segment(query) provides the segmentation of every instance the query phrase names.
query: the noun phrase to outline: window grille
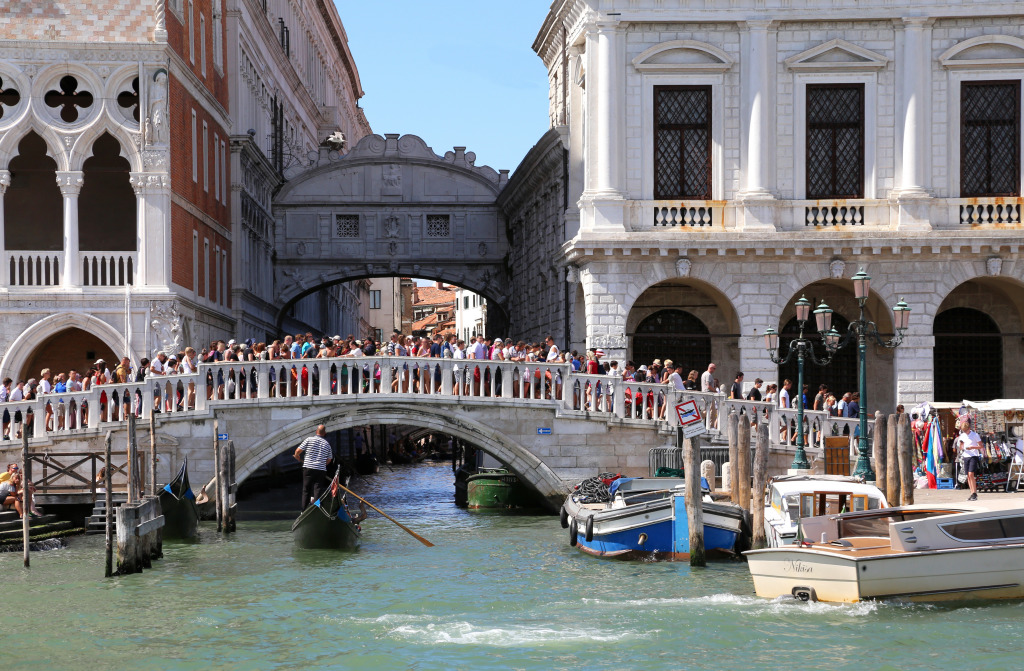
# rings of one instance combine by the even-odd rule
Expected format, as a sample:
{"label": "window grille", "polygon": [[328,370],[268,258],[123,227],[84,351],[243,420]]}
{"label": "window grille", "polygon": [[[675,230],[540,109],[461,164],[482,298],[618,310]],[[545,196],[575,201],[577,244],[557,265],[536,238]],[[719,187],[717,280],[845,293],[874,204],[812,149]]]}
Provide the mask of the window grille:
{"label": "window grille", "polygon": [[449,237],[450,233],[450,215],[427,215],[426,220],[426,237]]}
{"label": "window grille", "polygon": [[864,84],[824,84],[807,86],[806,97],[807,199],[864,198]]}
{"label": "window grille", "polygon": [[686,199],[711,200],[711,86],[659,86],[654,89],[654,113],[655,145],[654,152],[654,199]]}
{"label": "window grille", "polygon": [[1020,81],[1003,82],[963,82],[961,88],[961,195],[965,197],[1008,196],[1020,196]]}
{"label": "window grille", "polygon": [[360,236],[359,229],[359,215],[336,215],[337,236],[343,238],[357,238]]}

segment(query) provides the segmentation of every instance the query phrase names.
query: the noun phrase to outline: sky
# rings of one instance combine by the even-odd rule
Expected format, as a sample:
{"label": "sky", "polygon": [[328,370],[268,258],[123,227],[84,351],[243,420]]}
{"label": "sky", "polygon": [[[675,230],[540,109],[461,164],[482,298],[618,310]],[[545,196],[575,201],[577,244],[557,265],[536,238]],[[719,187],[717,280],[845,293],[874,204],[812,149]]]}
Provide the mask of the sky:
{"label": "sky", "polygon": [[531,48],[552,0],[516,0],[512,3],[492,0],[336,0],[365,94],[360,103],[373,130],[376,134],[394,133],[419,135],[440,156],[457,145],[477,154],[476,164],[513,170],[548,128],[547,82],[544,64]]}

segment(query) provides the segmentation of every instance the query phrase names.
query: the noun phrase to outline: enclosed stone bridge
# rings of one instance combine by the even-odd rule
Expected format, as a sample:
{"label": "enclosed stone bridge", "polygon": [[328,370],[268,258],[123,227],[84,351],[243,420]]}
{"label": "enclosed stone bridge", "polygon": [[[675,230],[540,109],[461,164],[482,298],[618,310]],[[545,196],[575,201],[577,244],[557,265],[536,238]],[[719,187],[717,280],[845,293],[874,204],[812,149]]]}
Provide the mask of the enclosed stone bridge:
{"label": "enclosed stone bridge", "polygon": [[[32,475],[51,492],[83,493],[90,488],[95,459],[77,464],[48,455],[100,454],[109,431],[115,450],[123,453],[128,442],[127,415],[135,414],[139,449],[150,450],[150,417],[154,422],[159,482],[167,482],[183,458],[188,456],[193,484],[213,481],[215,431],[233,442],[236,452],[236,478],[240,482],[278,455],[291,451],[321,423],[330,431],[369,425],[407,425],[444,433],[470,442],[506,465],[555,506],[562,501],[572,483],[600,472],[647,473],[649,448],[674,442],[679,420],[674,406],[684,400],[696,400],[712,439],[719,433],[716,417],[735,410],[759,423],[767,421],[781,465],[788,449],[778,445],[780,431],[795,420],[795,410],[781,410],[770,404],[726,400],[721,395],[674,391],[663,385],[627,382],[607,376],[575,374],[566,364],[552,364],[396,357],[345,357],[328,359],[202,364],[197,374],[150,379],[143,383],[103,385],[84,392],[45,395],[34,400],[0,404],[12,419],[11,432],[27,431],[30,452],[51,467],[50,476]],[[841,432],[841,424],[855,421],[807,413],[808,428],[823,436]],[[15,460],[21,452],[18,440],[5,441],[4,460]]]}
{"label": "enclosed stone bridge", "polygon": [[278,322],[295,301],[328,285],[369,277],[406,276],[442,281],[462,286],[488,298],[499,314],[492,314],[490,319],[504,322],[509,286],[506,258],[509,248],[505,222],[495,201],[508,180],[508,172],[475,165],[475,155],[460,146],[439,156],[417,135],[368,135],[344,156],[323,148],[307,171],[293,174],[273,201],[276,221],[275,293],[280,307]]}

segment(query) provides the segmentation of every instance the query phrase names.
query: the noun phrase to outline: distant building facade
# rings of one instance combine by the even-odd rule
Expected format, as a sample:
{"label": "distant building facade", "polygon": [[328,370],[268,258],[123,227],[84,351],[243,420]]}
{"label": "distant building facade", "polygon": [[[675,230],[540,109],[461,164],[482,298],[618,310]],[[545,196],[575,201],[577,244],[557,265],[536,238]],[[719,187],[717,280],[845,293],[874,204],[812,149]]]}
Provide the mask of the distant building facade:
{"label": "distant building facade", "polygon": [[[896,352],[868,345],[869,409],[891,412],[896,402],[1021,397],[1024,381],[1016,371],[1024,360],[1024,265],[1021,261],[1021,82],[1024,78],[1024,11],[1019,3],[991,1],[960,4],[923,0],[908,8],[879,0],[806,0],[766,5],[756,0],[721,3],[681,0],[670,7],[657,0],[561,0],[554,2],[533,45],[548,69],[551,126],[567,128],[567,204],[559,251],[517,260],[512,273],[528,278],[530,265],[558,264],[568,286],[571,341],[642,363],[669,357],[699,371],[714,360],[724,381],[742,369],[747,380],[795,378],[795,363],[777,368],[765,352],[761,335],[769,325],[789,336],[796,332],[793,303],[801,296],[832,306],[839,331],[858,315],[850,278],[861,266],[874,278],[866,312],[883,334],[893,332],[890,308],[903,296],[913,309],[908,337]],[[805,380],[840,392],[856,390],[856,351],[848,346],[827,368],[809,367]],[[550,222],[535,208],[515,234],[529,241],[551,238]],[[548,193],[561,177],[550,171],[532,192]],[[530,180],[520,167],[508,186]]]}
{"label": "distant building facade", "polygon": [[[455,303],[455,332],[458,338],[468,342],[477,335],[488,336],[487,329],[487,302],[486,298],[466,289],[459,288],[456,292]],[[512,321],[513,325],[518,322]]]}
{"label": "distant building facade", "polygon": [[13,377],[38,376],[40,365],[81,369],[97,358],[116,359],[127,352],[135,361],[159,349],[178,351],[188,344],[200,346],[216,338],[269,336],[281,329],[342,330],[346,320],[360,329],[359,309],[369,286],[356,282],[313,292],[282,315],[274,305],[271,197],[278,184],[330,135],[347,146],[370,131],[356,103],[363,91],[334,4],[326,0],[106,0],[78,5],[72,15],[35,3],[5,3],[0,22],[0,371]]}

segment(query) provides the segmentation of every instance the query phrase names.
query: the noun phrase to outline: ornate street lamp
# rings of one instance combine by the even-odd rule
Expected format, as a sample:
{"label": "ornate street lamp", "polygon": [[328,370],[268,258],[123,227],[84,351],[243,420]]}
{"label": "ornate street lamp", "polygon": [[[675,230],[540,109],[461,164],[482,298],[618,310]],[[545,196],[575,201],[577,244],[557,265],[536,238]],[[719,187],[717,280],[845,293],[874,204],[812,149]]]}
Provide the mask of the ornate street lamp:
{"label": "ornate street lamp", "polygon": [[799,330],[799,336],[790,342],[785,356],[779,356],[779,334],[770,326],[764,333],[765,345],[771,359],[776,364],[783,365],[796,355],[798,365],[797,398],[797,441],[795,457],[791,469],[809,469],[810,465],[805,451],[803,388],[804,360],[808,357],[819,366],[824,366],[830,363],[835,347],[827,348],[830,337],[837,343],[840,336],[831,326],[832,311],[823,301],[814,312],[818,333],[826,343],[826,354],[820,359],[815,355],[811,340],[804,337],[804,331],[811,312],[811,302],[802,296],[794,304]]}
{"label": "ornate street lamp", "polygon": [[826,347],[830,355],[851,342],[855,335],[857,339],[859,355],[858,365],[859,383],[859,416],[858,459],[853,475],[862,477],[870,482],[875,479],[868,456],[866,376],[866,359],[867,337],[872,337],[879,346],[891,349],[898,347],[902,342],[909,325],[911,309],[902,298],[892,309],[895,334],[890,340],[883,340],[874,323],[866,319],[865,308],[870,290],[870,276],[861,269],[853,276],[854,293],[859,305],[859,319],[850,323],[848,333],[840,339],[840,334],[833,329],[824,336]]}

